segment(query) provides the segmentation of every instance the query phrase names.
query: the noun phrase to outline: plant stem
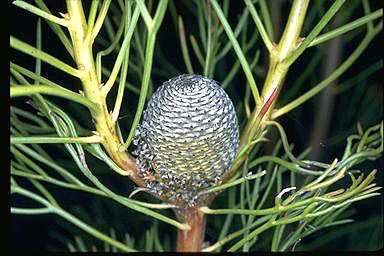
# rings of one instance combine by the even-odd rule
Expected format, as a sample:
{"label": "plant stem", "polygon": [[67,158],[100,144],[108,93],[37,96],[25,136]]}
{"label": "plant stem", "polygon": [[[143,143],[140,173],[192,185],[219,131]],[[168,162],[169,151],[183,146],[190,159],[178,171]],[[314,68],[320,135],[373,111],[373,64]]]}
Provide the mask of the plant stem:
{"label": "plant stem", "polygon": [[13,48],[38,59],[40,59],[56,68],[57,68],[73,76],[78,77],[80,78],[81,74],[81,71],[76,69],[56,58],[20,40],[13,36],[10,36],[10,44],[11,48]]}
{"label": "plant stem", "polygon": [[44,94],[56,96],[66,98],[75,102],[77,102],[87,107],[92,111],[97,112],[98,110],[96,104],[85,97],[62,87],[60,88],[50,86],[42,85],[29,86],[27,85],[23,86],[22,84],[17,86],[11,86],[10,90],[10,94],[11,98],[14,97],[27,96],[37,94]]}
{"label": "plant stem", "polygon": [[315,86],[310,90],[291,102],[280,108],[276,110],[273,114],[272,119],[274,119],[289,112],[290,111],[299,106],[314,96],[329,85],[331,82],[343,74],[356,60],[359,57],[369,44],[375,37],[377,33],[381,31],[382,27],[382,23],[378,24],[371,32],[368,32],[354,51],[333,73],[321,82]]}
{"label": "plant stem", "polygon": [[95,23],[93,24],[91,23],[87,24],[87,30],[86,32],[84,42],[85,40],[85,44],[92,43],[91,41],[95,39],[101,28],[104,22],[111,0],[107,0],[103,1],[101,9]]}
{"label": "plant stem", "polygon": [[34,80],[35,82],[35,84],[42,84],[60,88],[64,88],[63,87],[54,82],[51,81],[44,77],[33,72],[14,63],[10,62],[10,68],[12,73],[13,70],[18,72],[25,76],[26,76]]}
{"label": "plant stem", "polygon": [[[282,87],[283,82],[288,71],[288,66],[283,65],[282,61],[295,49],[298,43],[306,12],[310,0],[295,0],[292,5],[286,27],[279,43],[270,54],[270,60],[269,67],[265,83],[264,84],[261,96],[264,105],[278,86],[277,94],[265,116],[265,120],[268,120],[270,115],[270,109],[273,109],[278,94]],[[258,115],[259,109],[256,108],[253,112],[247,127],[252,126],[256,123],[255,117]],[[264,125],[260,121],[260,127]],[[245,136],[250,135],[247,132]]]}
{"label": "plant stem", "polygon": [[280,90],[282,86],[285,76],[288,70],[288,68],[280,64],[296,47],[300,38],[300,34],[303,24],[309,2],[309,0],[295,0],[292,5],[287,24],[284,31],[280,41],[278,45],[275,49],[270,55],[270,61],[269,68],[267,76],[262,92],[261,96],[264,100],[267,99],[277,85],[280,85]]}
{"label": "plant stem", "polygon": [[382,9],[381,9],[355,20],[337,28],[321,35],[316,37],[308,46],[308,47],[312,47],[316,45],[320,44],[337,37],[343,34],[355,29],[368,23],[368,25],[374,20],[380,17],[382,17],[383,13]]}
{"label": "plant stem", "polygon": [[196,57],[199,62],[201,66],[204,66],[204,59],[202,54],[195,37],[192,35],[190,35],[190,39],[192,47],[193,50],[196,56]]}
{"label": "plant stem", "polygon": [[244,0],[251,14],[252,18],[253,18],[261,37],[265,45],[268,50],[268,52],[271,52],[272,51],[274,47],[273,43],[269,37],[266,30],[265,29],[263,24],[259,17],[258,13],[257,13],[256,9],[252,3],[251,0]]}
{"label": "plant stem", "polygon": [[103,50],[98,52],[96,56],[96,68],[98,79],[98,81],[101,81],[101,75],[102,71],[101,64],[101,57],[108,55],[118,48],[118,44],[122,35],[124,31],[125,25],[125,23],[129,24],[130,23],[126,22],[127,18],[127,12],[123,12],[121,20],[114,38],[112,42],[107,48]]}
{"label": "plant stem", "polygon": [[143,0],[139,0],[137,1],[136,2],[137,6],[139,7],[143,18],[146,25],[148,29],[151,29],[153,26],[153,22],[154,22],[150,14],[149,13],[147,8]]}
{"label": "plant stem", "polygon": [[[47,22],[48,25],[52,30],[58,37],[72,58],[74,58],[74,55],[72,46],[69,40],[63,30],[58,24],[50,22]],[[50,14],[52,14],[51,13],[48,8],[43,1],[44,0],[35,0],[35,4],[41,9]]]}
{"label": "plant stem", "polygon": [[[139,9],[135,8],[132,18],[132,20],[125,35],[125,37],[117,57],[110,75],[107,81],[103,87],[102,92],[107,95],[110,90],[115,82],[118,75],[118,73],[121,67],[125,56],[128,60],[129,58],[130,44],[133,34],[135,30],[136,26],[139,16]],[[101,67],[101,64],[99,60],[99,64]]]}
{"label": "plant stem", "polygon": [[185,29],[182,17],[180,16],[179,15],[178,20],[179,36],[182,52],[182,53],[187,70],[189,74],[194,74],[194,73],[190,57],[189,55],[187,43],[185,35]]}
{"label": "plant stem", "polygon": [[[262,105],[266,104],[273,95],[275,95],[265,115],[264,120],[268,120],[277,98],[280,91],[286,75],[288,71],[288,66],[284,65],[283,61],[296,47],[299,42],[300,35],[309,1],[310,0],[295,0],[292,5],[287,23],[279,44],[271,51],[269,67],[266,79],[261,95]],[[248,143],[254,139],[255,129],[263,130],[265,124],[261,120],[262,116],[259,117],[259,112],[261,112],[261,105],[259,109],[256,107],[251,116],[245,129],[241,139],[241,145],[245,145],[247,140]]]}
{"label": "plant stem", "polygon": [[211,0],[211,4],[224,28],[225,31],[235,51],[240,63],[242,67],[249,84],[257,106],[259,106],[262,101],[260,97],[259,92],[257,88],[256,82],[253,76],[249,65],[239,44],[226,18],[219,5],[216,0]]}
{"label": "plant stem", "polygon": [[[155,16],[153,20],[151,18],[153,25],[148,26],[146,51],[145,52],[145,58],[144,69],[142,79],[142,83],[140,95],[136,113],[127,139],[123,146],[121,146],[120,150],[125,150],[130,144],[134,136],[134,133],[139,123],[142,113],[144,109],[145,102],[147,95],[150,79],[154,54],[154,50],[156,39],[157,33],[164,17],[165,11],[167,6],[168,0],[160,0]],[[144,15],[146,9],[142,9],[142,15]],[[137,3],[140,8],[139,2],[141,4],[141,0]]]}
{"label": "plant stem", "polygon": [[285,60],[284,61],[287,66],[290,66],[304,51],[308,46],[328,23],[330,20],[337,12],[341,7],[344,4],[345,0],[336,0],[326,13],[324,15],[319,22],[313,29],[301,44],[291,53],[290,53],[289,57]]}
{"label": "plant stem", "polygon": [[98,230],[93,228],[91,225],[87,224],[79,219],[73,215],[69,213],[64,210],[57,208],[55,208],[53,212],[58,215],[70,222],[74,225],[95,237],[111,245],[112,245],[125,252],[133,252],[137,251],[116,240],[110,237],[109,237]]}
{"label": "plant stem", "polygon": [[[288,66],[285,65],[283,61],[296,47],[300,40],[300,35],[309,2],[309,0],[295,0],[292,5],[287,24],[280,41],[278,45],[274,47],[270,53],[270,60],[269,67],[265,83],[261,94],[260,101],[256,101],[256,106],[249,119],[244,129],[240,139],[239,153],[231,168],[222,179],[222,183],[226,182],[236,173],[238,169],[243,163],[253,148],[255,144],[254,140],[257,140],[257,136],[264,130],[265,124],[262,120],[269,120],[270,118],[271,111],[274,107],[278,94],[282,87],[283,82],[288,71]],[[213,4],[214,7],[219,8],[216,4]],[[262,111],[266,111],[264,114],[260,115]]]}
{"label": "plant stem", "polygon": [[263,18],[265,24],[265,28],[270,39],[271,39],[272,42],[274,38],[274,33],[272,23],[271,17],[269,13],[267,4],[265,0],[260,0],[259,2],[261,14]]}
{"label": "plant stem", "polygon": [[98,82],[92,50],[92,47],[84,41],[87,25],[81,1],[73,0],[67,0],[66,2],[70,19],[68,29],[71,37],[74,50],[75,59],[78,66],[78,69],[82,71],[81,79],[84,90],[84,95],[98,106],[99,112],[91,111],[92,117],[95,123],[97,132],[103,137],[102,143],[109,155],[121,168],[125,170],[131,175],[134,182],[140,186],[144,185],[144,181],[137,175],[135,162],[131,156],[125,152],[120,152],[119,148],[121,144],[117,134],[115,125],[107,108],[106,101],[106,96],[101,89]]}
{"label": "plant stem", "polygon": [[202,249],[202,244],[204,239],[205,227],[205,223],[206,221],[204,212],[199,211],[199,207],[188,207],[188,208],[176,210],[176,215],[179,221],[188,224],[191,228],[188,230],[178,230],[177,242],[176,251],[181,252],[200,252]]}
{"label": "plant stem", "polygon": [[207,45],[205,62],[203,75],[205,76],[209,76],[209,70],[211,65],[212,53],[213,49],[212,36],[212,12],[211,8],[210,3],[208,0],[207,3]]}
{"label": "plant stem", "polygon": [[37,144],[64,143],[98,143],[101,141],[101,137],[94,135],[87,137],[69,137],[65,138],[61,137],[45,137],[35,136],[21,137],[11,136],[11,144]]}
{"label": "plant stem", "polygon": [[63,26],[67,26],[68,24],[67,25],[68,21],[63,18],[59,18],[45,11],[30,4],[23,1],[17,1],[19,0],[12,2],[12,4],[17,6],[30,12],[47,20]]}

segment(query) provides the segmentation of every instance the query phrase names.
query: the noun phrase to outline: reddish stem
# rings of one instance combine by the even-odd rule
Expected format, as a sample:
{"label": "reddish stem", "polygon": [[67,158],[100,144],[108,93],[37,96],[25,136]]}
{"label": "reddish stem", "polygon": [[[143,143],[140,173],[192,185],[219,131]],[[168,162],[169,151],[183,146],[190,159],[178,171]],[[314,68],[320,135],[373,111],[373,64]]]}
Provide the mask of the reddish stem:
{"label": "reddish stem", "polygon": [[272,104],[276,98],[278,93],[279,85],[277,85],[274,89],[270,96],[266,102],[263,106],[258,116],[259,119],[261,120],[264,116],[265,114],[269,109]]}
{"label": "reddish stem", "polygon": [[176,211],[177,218],[182,222],[188,224],[191,228],[188,230],[178,230],[178,234],[176,250],[178,252],[200,252],[202,249],[202,245],[204,240],[205,228],[205,223],[206,221],[204,213],[200,212],[197,207],[190,207],[188,208],[180,209]]}

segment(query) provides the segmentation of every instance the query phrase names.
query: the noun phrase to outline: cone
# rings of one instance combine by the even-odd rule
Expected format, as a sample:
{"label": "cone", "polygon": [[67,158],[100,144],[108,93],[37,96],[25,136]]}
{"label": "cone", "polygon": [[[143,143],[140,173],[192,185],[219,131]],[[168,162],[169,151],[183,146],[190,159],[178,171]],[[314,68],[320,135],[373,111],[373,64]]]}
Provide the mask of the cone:
{"label": "cone", "polygon": [[143,115],[142,121],[136,130],[133,142],[137,147],[133,154],[137,155],[136,162],[138,166],[140,176],[146,180],[146,185],[149,190],[157,194],[168,197],[172,200],[182,200],[192,203],[196,198],[196,193],[200,190],[218,182],[225,172],[228,171],[235,157],[239,143],[239,128],[235,110],[229,97],[216,81],[197,75],[180,75],[165,82],[152,96]]}

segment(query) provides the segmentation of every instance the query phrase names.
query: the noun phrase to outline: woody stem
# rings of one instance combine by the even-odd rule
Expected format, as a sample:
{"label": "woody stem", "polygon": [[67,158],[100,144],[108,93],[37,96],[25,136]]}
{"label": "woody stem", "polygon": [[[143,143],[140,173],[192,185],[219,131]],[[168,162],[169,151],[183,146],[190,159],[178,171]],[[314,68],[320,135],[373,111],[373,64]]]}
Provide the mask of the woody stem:
{"label": "woody stem", "polygon": [[188,207],[188,208],[177,210],[176,213],[177,218],[184,223],[188,224],[191,228],[188,230],[178,230],[177,244],[176,249],[177,252],[200,252],[202,249],[202,245],[204,240],[205,228],[205,223],[206,221],[204,213],[200,212],[197,207]]}

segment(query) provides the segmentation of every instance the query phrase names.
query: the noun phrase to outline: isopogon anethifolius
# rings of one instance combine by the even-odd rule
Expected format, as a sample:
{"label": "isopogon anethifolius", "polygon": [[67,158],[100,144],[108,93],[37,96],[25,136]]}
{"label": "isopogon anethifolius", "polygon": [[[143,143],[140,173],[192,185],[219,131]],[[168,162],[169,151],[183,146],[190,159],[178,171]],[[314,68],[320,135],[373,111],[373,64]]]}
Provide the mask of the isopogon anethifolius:
{"label": "isopogon anethifolius", "polygon": [[174,200],[180,199],[192,203],[195,199],[198,191],[218,182],[225,172],[229,170],[234,159],[239,145],[239,127],[235,109],[229,97],[216,81],[207,78],[199,75],[181,75],[164,82],[151,97],[143,114],[141,122],[136,130],[133,142],[137,147],[133,154],[137,156],[136,161],[138,168],[139,174],[146,182],[146,186],[150,191]]}

